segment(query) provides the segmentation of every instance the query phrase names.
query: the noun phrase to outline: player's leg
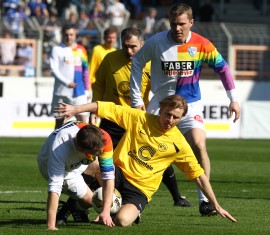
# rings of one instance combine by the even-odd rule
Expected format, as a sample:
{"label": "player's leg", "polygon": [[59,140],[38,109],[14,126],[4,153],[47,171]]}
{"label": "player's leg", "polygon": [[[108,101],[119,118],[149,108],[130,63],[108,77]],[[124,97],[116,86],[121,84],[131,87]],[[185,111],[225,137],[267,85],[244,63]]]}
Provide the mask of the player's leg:
{"label": "player's leg", "polygon": [[[86,169],[82,175],[83,175],[84,180],[88,186],[91,190],[95,190],[94,185],[95,184],[97,184],[93,182],[96,181],[97,181],[99,185],[102,185],[101,174],[98,159],[97,157],[96,160],[90,164],[88,165]],[[91,186],[93,183],[93,187]]]}
{"label": "player's leg", "polygon": [[[204,170],[207,177],[210,179],[210,162],[206,147],[206,137],[203,120],[203,107],[201,101],[196,102],[188,104],[188,112],[186,116],[182,118],[178,126],[178,127],[183,134],[187,141],[191,147],[198,161]],[[211,204],[207,198],[199,188],[197,188],[199,203],[199,210],[202,215],[209,215],[216,214],[216,212]]]}
{"label": "player's leg", "polygon": [[92,199],[93,193],[86,184],[82,175],[80,175],[75,178],[70,180],[65,180],[62,192],[70,196],[66,202],[62,202],[62,207],[58,209],[57,218],[57,224],[66,224],[68,217],[71,213],[75,222],[89,222],[88,215],[88,210],[91,206]]}
{"label": "player's leg", "polygon": [[121,207],[114,217],[114,221],[115,225],[124,227],[131,226],[138,217],[140,214],[140,213],[136,206],[132,204],[126,204],[122,206]]}
{"label": "player's leg", "polygon": [[[68,103],[74,105],[79,105],[86,104],[87,102],[87,96],[85,95],[81,95],[81,96],[74,98]],[[85,113],[81,113],[76,115],[77,122],[78,121],[80,121],[84,123],[88,123],[89,119],[89,116],[90,114],[86,112]]]}
{"label": "player's leg", "polygon": [[[211,170],[209,157],[206,148],[206,143],[205,132],[199,128],[195,128],[189,131],[184,135],[191,147],[198,161],[204,170],[207,177],[210,179],[210,168]],[[199,205],[200,205],[199,210],[202,215],[212,215],[216,214],[216,212],[213,207],[210,203],[206,196],[205,196],[201,190],[201,189],[197,188],[198,193]]]}
{"label": "player's leg", "polygon": [[187,201],[186,197],[180,195],[176,178],[174,170],[171,164],[164,172],[162,181],[166,186],[170,192],[173,198],[175,207],[176,206],[185,207],[190,207],[193,205]]}
{"label": "player's leg", "polygon": [[115,166],[115,188],[121,193],[122,199],[122,205],[121,207],[115,215],[113,219],[114,223],[118,226],[127,227],[125,226],[130,226],[134,223],[138,224],[139,223],[141,218],[141,214],[145,207],[147,203],[148,203],[147,198],[140,190],[126,180],[123,174],[121,169],[116,165]]}

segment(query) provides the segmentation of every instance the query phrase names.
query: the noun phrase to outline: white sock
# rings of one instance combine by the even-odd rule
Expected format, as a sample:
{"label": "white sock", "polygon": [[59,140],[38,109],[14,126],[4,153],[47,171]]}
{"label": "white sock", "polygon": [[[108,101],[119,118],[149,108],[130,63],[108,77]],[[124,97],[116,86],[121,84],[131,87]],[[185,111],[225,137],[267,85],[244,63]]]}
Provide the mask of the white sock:
{"label": "white sock", "polygon": [[199,206],[202,202],[203,201],[209,202],[207,201],[209,201],[205,195],[203,193],[199,187],[197,187],[197,191],[199,203]]}

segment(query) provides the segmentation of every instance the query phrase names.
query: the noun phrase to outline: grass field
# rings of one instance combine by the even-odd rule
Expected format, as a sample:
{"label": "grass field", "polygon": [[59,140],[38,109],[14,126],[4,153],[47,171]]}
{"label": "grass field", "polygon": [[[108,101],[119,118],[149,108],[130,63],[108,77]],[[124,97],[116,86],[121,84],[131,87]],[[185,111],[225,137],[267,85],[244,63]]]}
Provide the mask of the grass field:
{"label": "grass field", "polygon": [[[117,227],[111,228],[99,225],[89,224],[74,224],[71,219],[66,227],[61,227],[57,234],[90,234],[97,235],[101,234],[112,235],[116,234],[135,235],[161,235],[174,234],[181,235],[192,234],[196,235],[223,234],[269,234],[270,230],[269,216],[270,210],[270,155],[269,140],[208,140],[208,150],[211,160],[212,171],[211,178],[212,185],[220,204],[239,220],[236,224],[219,216],[209,217],[200,217],[198,210],[196,191],[194,183],[187,181],[183,174],[177,170],[177,177],[182,194],[187,196],[194,206],[190,208],[173,207],[173,200],[163,184],[143,213],[142,222],[138,225],[126,228]],[[43,138],[0,138],[0,164],[1,168],[0,177],[0,234],[19,234],[36,235],[52,233],[46,230],[46,214],[45,210],[47,193],[47,184],[41,177],[38,171],[36,160],[37,153],[44,140]],[[89,215],[91,221],[97,214],[91,209]],[[66,196],[60,196],[65,200]]]}

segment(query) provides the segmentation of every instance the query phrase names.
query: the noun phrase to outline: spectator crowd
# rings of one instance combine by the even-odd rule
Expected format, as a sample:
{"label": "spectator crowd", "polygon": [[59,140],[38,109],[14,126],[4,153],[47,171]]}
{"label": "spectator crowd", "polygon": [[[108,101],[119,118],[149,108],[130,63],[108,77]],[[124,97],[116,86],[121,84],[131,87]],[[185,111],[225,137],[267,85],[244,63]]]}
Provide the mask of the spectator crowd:
{"label": "spectator crowd", "polygon": [[[75,24],[78,31],[78,36],[77,41],[86,48],[89,56],[94,46],[103,42],[103,34],[105,29],[111,26],[117,27],[118,33],[127,26],[136,26],[141,29],[145,40],[152,36],[154,33],[169,29],[169,23],[165,14],[160,14],[159,9],[168,7],[174,3],[185,2],[192,6],[195,20],[203,22],[215,21],[215,13],[213,5],[213,1],[209,0],[200,1],[196,0],[189,1],[169,0],[166,1],[162,0],[95,0],[59,0],[55,1],[49,0],[2,0],[0,11],[1,18],[0,23],[1,28],[0,32],[0,65],[25,65],[25,60],[19,58],[18,50],[26,47],[17,43],[14,53],[13,44],[1,41],[2,38],[10,38],[22,39],[26,38],[37,39],[41,36],[37,29],[38,24],[43,32],[42,36],[43,44],[42,66],[43,76],[50,76],[49,55],[53,46],[58,44],[62,41],[61,34],[62,26],[67,22]],[[10,75],[10,72],[0,68],[0,75]],[[4,45],[11,51],[9,58],[6,58],[7,51],[3,50]],[[33,45],[27,44],[28,51],[33,50]],[[31,58],[28,58],[27,64],[31,63]],[[24,75],[26,72],[20,71],[20,75]],[[118,39],[118,47],[120,47],[120,39]],[[35,73],[31,72],[30,77]]]}

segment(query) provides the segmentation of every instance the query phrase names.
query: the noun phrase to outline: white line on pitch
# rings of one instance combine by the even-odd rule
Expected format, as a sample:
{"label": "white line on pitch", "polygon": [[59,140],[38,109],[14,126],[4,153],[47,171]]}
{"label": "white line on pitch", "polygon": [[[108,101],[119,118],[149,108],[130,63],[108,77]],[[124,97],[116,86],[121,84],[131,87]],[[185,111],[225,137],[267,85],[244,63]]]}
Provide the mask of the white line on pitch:
{"label": "white line on pitch", "polygon": [[31,191],[25,190],[27,191],[0,191],[0,194],[8,194],[23,193],[40,193],[43,191]]}

